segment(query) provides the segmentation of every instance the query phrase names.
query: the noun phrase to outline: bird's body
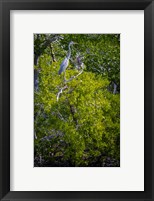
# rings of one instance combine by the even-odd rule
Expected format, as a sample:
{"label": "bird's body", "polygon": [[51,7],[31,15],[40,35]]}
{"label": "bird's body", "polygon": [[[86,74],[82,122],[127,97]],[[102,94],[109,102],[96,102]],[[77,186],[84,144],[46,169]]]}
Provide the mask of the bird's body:
{"label": "bird's body", "polygon": [[59,76],[63,71],[64,73],[66,69],[69,64],[69,59],[66,57],[63,61],[60,66],[59,72]]}
{"label": "bird's body", "polygon": [[60,75],[63,71],[64,73],[69,64],[69,60],[71,56],[71,50],[70,46],[74,44],[76,44],[72,41],[71,41],[68,46],[68,48],[69,50],[67,55],[61,64],[60,67],[58,74]]}
{"label": "bird's body", "polygon": [[81,56],[78,55],[76,59],[76,67],[79,71],[82,67],[83,69],[84,63],[83,65],[82,59],[85,57]]}

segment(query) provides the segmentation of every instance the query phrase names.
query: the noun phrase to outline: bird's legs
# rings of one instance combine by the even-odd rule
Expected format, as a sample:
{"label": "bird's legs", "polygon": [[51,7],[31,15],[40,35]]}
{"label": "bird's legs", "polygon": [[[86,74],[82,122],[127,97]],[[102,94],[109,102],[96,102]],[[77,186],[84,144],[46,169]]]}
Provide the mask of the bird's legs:
{"label": "bird's legs", "polygon": [[66,72],[64,72],[64,84],[66,81]]}

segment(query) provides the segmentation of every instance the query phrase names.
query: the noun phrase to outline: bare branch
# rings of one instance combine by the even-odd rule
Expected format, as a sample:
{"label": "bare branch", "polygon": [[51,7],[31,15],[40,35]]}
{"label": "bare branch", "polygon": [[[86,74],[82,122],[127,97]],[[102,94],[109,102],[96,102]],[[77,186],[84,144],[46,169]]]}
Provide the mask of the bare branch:
{"label": "bare branch", "polygon": [[57,109],[56,112],[51,112],[53,113],[51,114],[56,116],[63,121],[65,121],[66,123],[66,121],[62,115]]}
{"label": "bare branch", "polygon": [[54,46],[50,45],[51,53],[51,55],[53,62],[56,62],[55,53],[54,55],[53,47]]}
{"label": "bare branch", "polygon": [[67,83],[78,77],[81,73],[82,75],[83,69],[75,76],[73,76],[69,79],[68,80],[64,79],[64,82]]}
{"label": "bare branch", "polygon": [[60,120],[61,118],[61,120],[66,122],[66,121],[60,112],[57,110],[57,114],[59,118]]}
{"label": "bare branch", "polygon": [[36,130],[34,133],[34,138],[37,139]]}
{"label": "bare branch", "polygon": [[60,94],[64,91],[62,90],[65,90],[67,88],[67,84],[66,86],[62,87],[58,93],[57,96],[57,102],[58,102]]}
{"label": "bare branch", "polygon": [[117,90],[117,86],[115,82],[114,83],[113,82],[114,86],[113,94],[116,94]]}

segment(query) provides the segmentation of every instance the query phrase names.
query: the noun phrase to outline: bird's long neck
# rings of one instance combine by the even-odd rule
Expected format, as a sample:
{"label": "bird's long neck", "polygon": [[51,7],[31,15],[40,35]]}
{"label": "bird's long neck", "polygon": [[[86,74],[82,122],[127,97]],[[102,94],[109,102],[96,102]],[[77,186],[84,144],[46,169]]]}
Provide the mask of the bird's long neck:
{"label": "bird's long neck", "polygon": [[71,55],[71,51],[70,44],[68,46],[69,51],[68,49],[68,51],[67,58],[70,59]]}

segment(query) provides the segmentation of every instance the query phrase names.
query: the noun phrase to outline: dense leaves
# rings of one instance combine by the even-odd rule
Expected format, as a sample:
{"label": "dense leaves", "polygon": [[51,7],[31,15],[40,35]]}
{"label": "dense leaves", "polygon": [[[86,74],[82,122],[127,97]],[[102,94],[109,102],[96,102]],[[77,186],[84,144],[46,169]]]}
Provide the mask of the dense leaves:
{"label": "dense leaves", "polygon": [[[34,69],[35,73],[34,80],[35,89],[34,94],[34,127],[35,137],[34,141],[35,161],[35,166],[77,166],[81,167],[92,166],[120,166],[120,36],[117,34],[68,34],[54,35],[36,34],[34,37]],[[71,47],[72,52],[69,64],[65,74],[58,75],[58,71],[61,63],[67,54],[68,49],[68,45],[71,40],[77,43]],[[78,63],[78,58],[82,64],[82,68]]]}

